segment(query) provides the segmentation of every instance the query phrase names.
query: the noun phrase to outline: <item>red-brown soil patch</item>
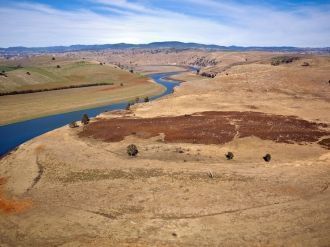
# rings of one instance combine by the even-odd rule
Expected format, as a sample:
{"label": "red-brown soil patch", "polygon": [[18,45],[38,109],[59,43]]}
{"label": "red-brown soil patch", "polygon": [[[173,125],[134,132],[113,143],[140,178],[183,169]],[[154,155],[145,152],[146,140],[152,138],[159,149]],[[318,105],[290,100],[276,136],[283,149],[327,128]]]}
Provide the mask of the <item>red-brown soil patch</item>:
{"label": "red-brown soil patch", "polygon": [[166,142],[187,143],[212,144],[223,144],[232,140],[235,136],[240,137],[244,137],[255,136],[265,140],[270,140],[282,143],[294,143],[317,142],[321,137],[329,135],[329,131],[325,130],[327,124],[320,124],[300,119],[293,116],[287,116],[267,114],[258,112],[219,112],[211,111],[189,115],[170,117],[164,117],[137,119],[129,118],[104,119],[92,123],[85,127],[80,134],[81,137],[93,137],[108,142],[115,142],[123,140],[126,136],[133,135],[143,138],[149,138],[164,133]]}
{"label": "red-brown soil patch", "polygon": [[29,201],[21,201],[9,199],[5,197],[3,193],[2,188],[6,182],[6,179],[1,177],[0,177],[0,211],[2,211],[5,213],[20,213],[24,211],[30,207],[31,206],[31,202]]}

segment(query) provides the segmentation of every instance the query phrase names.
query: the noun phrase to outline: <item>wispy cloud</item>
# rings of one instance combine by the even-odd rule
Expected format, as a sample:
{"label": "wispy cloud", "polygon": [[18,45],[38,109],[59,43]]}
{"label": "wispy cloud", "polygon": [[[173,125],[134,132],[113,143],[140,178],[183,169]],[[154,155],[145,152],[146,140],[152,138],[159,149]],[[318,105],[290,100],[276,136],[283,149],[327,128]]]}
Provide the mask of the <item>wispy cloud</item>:
{"label": "wispy cloud", "polygon": [[[152,4],[152,1],[104,0],[87,0],[91,3],[88,9],[83,7],[76,9],[64,10],[50,6],[31,3],[25,3],[5,5],[0,6],[0,20],[2,24],[0,46],[6,47],[15,45],[36,46],[82,44],[113,43],[121,42],[136,43],[170,40],[188,41],[226,45],[240,45],[249,46],[253,45],[268,46],[290,45],[299,46],[330,46],[330,27],[329,23],[330,5],[295,5],[287,9],[269,5],[244,4],[233,1],[222,2],[213,0],[183,0],[178,3],[174,0],[164,1],[160,4]],[[174,10],[171,1],[176,2],[178,10]]]}

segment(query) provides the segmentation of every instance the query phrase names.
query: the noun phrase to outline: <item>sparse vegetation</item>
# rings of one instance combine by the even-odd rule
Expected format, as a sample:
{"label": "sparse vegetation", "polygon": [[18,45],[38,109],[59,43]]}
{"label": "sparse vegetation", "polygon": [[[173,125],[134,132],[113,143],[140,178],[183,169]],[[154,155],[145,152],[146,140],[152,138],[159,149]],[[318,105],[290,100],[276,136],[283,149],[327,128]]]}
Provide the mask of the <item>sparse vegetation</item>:
{"label": "sparse vegetation", "polygon": [[225,156],[226,156],[227,160],[232,160],[234,158],[234,154],[232,152],[228,152]]}
{"label": "sparse vegetation", "polygon": [[201,76],[205,77],[214,78],[216,77],[217,73],[213,72],[205,72],[201,73]]}
{"label": "sparse vegetation", "polygon": [[82,124],[87,125],[88,124],[90,120],[87,114],[84,114],[81,121]]}
{"label": "sparse vegetation", "polygon": [[271,159],[271,155],[270,154],[266,154],[263,158],[265,162],[270,162]]}
{"label": "sparse vegetation", "polygon": [[212,171],[208,171],[208,177],[212,179],[214,178],[214,175]]}
{"label": "sparse vegetation", "polygon": [[271,59],[271,65],[276,66],[280,65],[281,64],[285,64],[292,63],[292,62],[297,60],[299,59],[298,57],[286,56],[278,56],[280,57],[275,57]]}
{"label": "sparse vegetation", "polygon": [[138,150],[136,146],[137,145],[131,144],[128,146],[127,147],[127,151],[128,155],[134,157],[138,154]]}
{"label": "sparse vegetation", "polygon": [[127,110],[131,110],[130,109],[131,104],[129,103],[128,103],[125,109]]}
{"label": "sparse vegetation", "polygon": [[[51,88],[47,89],[48,88],[42,89],[33,89],[17,91],[3,92],[2,94],[0,91],[0,96],[12,95],[21,94],[25,94],[34,93],[51,91],[68,89],[79,88],[96,86],[100,86],[113,85],[113,83],[93,83],[89,84],[74,85],[59,87],[55,88]],[[30,74],[27,75],[30,75],[31,74],[28,72],[26,72]]]}
{"label": "sparse vegetation", "polygon": [[0,75],[1,76],[7,77],[9,76],[5,73],[1,72]]}
{"label": "sparse vegetation", "polygon": [[70,123],[69,126],[71,128],[75,128],[79,127],[76,121],[74,121]]}

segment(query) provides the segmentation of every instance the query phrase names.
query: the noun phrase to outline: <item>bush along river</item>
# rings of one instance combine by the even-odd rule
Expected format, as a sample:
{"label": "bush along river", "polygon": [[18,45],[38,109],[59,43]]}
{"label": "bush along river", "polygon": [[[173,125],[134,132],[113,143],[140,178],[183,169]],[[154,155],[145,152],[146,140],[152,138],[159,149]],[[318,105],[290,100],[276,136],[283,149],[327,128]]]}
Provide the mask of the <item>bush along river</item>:
{"label": "bush along river", "polygon": [[[45,133],[68,124],[74,121],[79,121],[82,117],[83,114],[87,114],[90,117],[94,117],[98,115],[103,112],[108,111],[120,109],[125,109],[128,103],[129,102],[123,102],[105,106],[82,110],[75,111],[59,114],[43,117],[6,125],[0,126],[0,157],[4,155],[10,151],[14,149],[21,144],[35,137]],[[178,81],[165,79],[181,72],[171,72],[169,73],[164,73],[152,74],[148,76],[158,83],[166,87],[166,91],[159,95],[148,98],[151,100],[154,100],[161,97],[173,92],[174,87],[180,84]]]}

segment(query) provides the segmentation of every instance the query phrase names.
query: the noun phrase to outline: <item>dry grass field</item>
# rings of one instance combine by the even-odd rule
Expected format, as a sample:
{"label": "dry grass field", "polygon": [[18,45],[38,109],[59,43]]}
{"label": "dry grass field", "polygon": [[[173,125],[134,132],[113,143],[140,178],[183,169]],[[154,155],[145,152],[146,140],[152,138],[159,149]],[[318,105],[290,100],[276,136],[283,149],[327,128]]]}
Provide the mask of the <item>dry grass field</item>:
{"label": "dry grass field", "polygon": [[[330,60],[329,56],[302,56],[292,63],[272,66],[269,59],[275,54],[256,55],[256,61],[237,65],[236,60],[245,60],[245,52],[240,57],[237,52],[234,64],[230,61],[226,70],[212,79],[189,73],[183,73],[174,77],[184,81],[173,94],[156,101],[133,105],[129,111],[106,112],[93,119],[89,125],[73,129],[66,126],[36,138],[22,145],[15,151],[0,160],[0,177],[5,178],[0,181],[0,209],[0,244],[7,246],[251,246],[328,246],[330,242],[330,191],[329,187],[330,175],[330,114]],[[126,148],[130,144],[135,144],[139,152],[136,157],[128,157]],[[203,69],[221,71],[223,67],[215,66]],[[226,152],[233,152],[233,160],[226,160]],[[272,156],[268,163],[262,158],[268,153]],[[303,62],[308,62],[311,66],[301,66]]]}
{"label": "dry grass field", "polygon": [[[93,61],[79,60],[79,61],[61,57],[57,57],[54,62],[51,56],[40,56],[27,59],[19,59],[12,61],[6,61],[7,68],[11,68],[20,64],[23,68],[16,69],[6,72],[8,77],[0,76],[0,92],[28,90],[49,89],[66,86],[81,85],[91,83],[108,83],[112,85],[96,86],[34,93],[3,96],[0,97],[0,124],[5,124],[34,118],[59,113],[67,112],[73,110],[83,109],[115,103],[132,100],[137,96],[142,97],[156,95],[162,93],[164,88],[145,77],[140,74],[133,74],[112,65],[101,65],[97,62]],[[0,68],[5,66],[0,64]],[[55,67],[60,64],[60,68]]]}

